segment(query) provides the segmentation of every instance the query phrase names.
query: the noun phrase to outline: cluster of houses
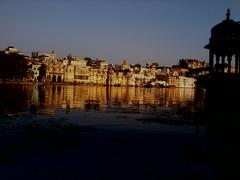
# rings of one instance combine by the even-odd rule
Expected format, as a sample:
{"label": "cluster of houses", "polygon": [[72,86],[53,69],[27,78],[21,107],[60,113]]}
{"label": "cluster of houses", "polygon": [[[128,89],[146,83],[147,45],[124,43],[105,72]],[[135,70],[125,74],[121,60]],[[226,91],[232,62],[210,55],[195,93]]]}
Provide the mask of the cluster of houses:
{"label": "cluster of houses", "polygon": [[[85,84],[105,85],[114,86],[127,86],[150,87],[195,87],[196,75],[208,73],[207,69],[207,64],[203,61],[188,59],[183,59],[179,61],[179,64],[172,67],[162,67],[157,64],[159,63],[148,63],[144,66],[139,64],[128,64],[125,59],[122,64],[118,65],[109,64],[106,60],[94,60],[90,58],[81,58],[71,55],[63,59],[59,59],[54,51],[49,53],[39,52],[33,52],[31,57],[27,56],[24,56],[28,63],[30,70],[27,80],[35,82],[54,83],[62,83]],[[23,54],[13,47],[9,47],[1,52],[7,54],[16,53]],[[202,69],[197,74],[191,73],[197,71],[192,71],[190,70]]]}

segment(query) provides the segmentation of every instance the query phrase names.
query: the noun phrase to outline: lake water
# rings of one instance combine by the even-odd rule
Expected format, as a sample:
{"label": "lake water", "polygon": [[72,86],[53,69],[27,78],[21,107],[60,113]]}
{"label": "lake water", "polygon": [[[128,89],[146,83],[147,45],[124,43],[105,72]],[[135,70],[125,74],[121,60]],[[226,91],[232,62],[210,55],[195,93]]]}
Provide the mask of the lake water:
{"label": "lake water", "polygon": [[199,101],[195,98],[195,89],[174,88],[170,89],[165,89],[125,87],[82,86],[66,86],[58,85],[49,86],[15,85],[6,85],[1,87],[0,93],[1,105],[1,117],[2,121],[10,118],[12,123],[16,123],[23,126],[33,121],[38,124],[46,125],[46,122],[41,123],[41,119],[50,118],[61,126],[63,124],[71,124],[91,126],[95,128],[106,128],[110,130],[115,128],[123,130],[126,129],[136,129],[150,131],[156,131],[159,127],[163,131],[167,130],[172,131],[182,131],[191,132],[195,130],[195,123],[193,119],[189,118],[184,118],[182,112],[194,113],[204,107],[203,100]]}
{"label": "lake water", "polygon": [[216,160],[217,156],[211,160],[212,154],[210,152],[219,145],[226,146],[222,141],[212,148],[210,146],[219,140],[219,138],[209,138],[210,130],[205,115],[205,91],[199,91],[194,89],[174,88],[146,88],[122,87],[51,85],[47,86],[37,85],[0,85],[0,139],[2,147],[0,151],[0,173],[4,179],[113,179],[217,179],[220,168],[211,162]]}

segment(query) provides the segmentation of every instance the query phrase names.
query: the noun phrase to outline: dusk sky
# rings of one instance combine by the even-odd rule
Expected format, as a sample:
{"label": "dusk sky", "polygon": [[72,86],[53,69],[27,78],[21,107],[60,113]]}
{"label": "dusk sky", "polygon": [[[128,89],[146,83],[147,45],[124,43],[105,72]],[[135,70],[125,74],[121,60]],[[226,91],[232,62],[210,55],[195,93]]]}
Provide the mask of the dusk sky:
{"label": "dusk sky", "polygon": [[170,66],[178,63],[178,60],[184,58],[190,58],[208,61],[208,51],[202,47],[208,43],[210,36],[210,31],[213,26],[225,19],[225,14],[228,7],[231,11],[231,20],[240,21],[240,0],[10,0],[1,0],[0,11],[0,19],[1,23],[0,34],[0,51],[11,45],[15,47],[27,55],[31,55],[31,51],[43,51],[49,52],[54,49],[59,57],[66,57],[69,53],[81,57],[89,57],[108,60],[111,63],[118,64],[122,63],[125,58],[128,63],[137,63],[156,62],[163,66]]}

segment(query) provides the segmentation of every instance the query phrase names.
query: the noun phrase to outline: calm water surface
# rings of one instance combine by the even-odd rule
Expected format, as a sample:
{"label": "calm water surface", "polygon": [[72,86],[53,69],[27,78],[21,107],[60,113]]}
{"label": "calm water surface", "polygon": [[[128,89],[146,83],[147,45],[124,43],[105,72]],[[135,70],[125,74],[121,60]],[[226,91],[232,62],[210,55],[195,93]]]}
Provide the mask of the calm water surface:
{"label": "calm water surface", "polygon": [[[51,86],[13,85],[2,85],[0,88],[0,117],[2,122],[2,126],[17,126],[22,127],[30,124],[35,125],[46,125],[57,124],[60,126],[68,124],[75,125],[81,125],[90,126],[99,129],[111,129],[153,131],[180,131],[191,132],[196,131],[196,125],[199,129],[199,123],[193,118],[195,112],[200,111],[204,106],[204,95],[201,97],[196,97],[194,89],[175,88],[171,89],[159,88],[161,89],[149,88],[121,87],[85,86],[69,86],[55,85]],[[189,114],[193,116],[187,116]]]}

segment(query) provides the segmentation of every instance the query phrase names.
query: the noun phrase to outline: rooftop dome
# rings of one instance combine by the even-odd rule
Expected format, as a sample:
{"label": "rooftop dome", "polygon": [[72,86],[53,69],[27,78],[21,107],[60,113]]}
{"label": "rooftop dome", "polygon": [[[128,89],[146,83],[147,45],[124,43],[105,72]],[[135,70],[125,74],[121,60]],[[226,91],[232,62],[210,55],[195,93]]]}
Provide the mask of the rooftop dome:
{"label": "rooftop dome", "polygon": [[222,21],[222,22],[214,26],[211,30],[211,36],[209,44],[204,47],[207,49],[213,49],[222,51],[225,50],[231,50],[235,51],[236,49],[240,49],[240,23],[238,22],[233,21],[235,20],[230,19],[230,11],[228,8],[226,15],[226,19]]}

